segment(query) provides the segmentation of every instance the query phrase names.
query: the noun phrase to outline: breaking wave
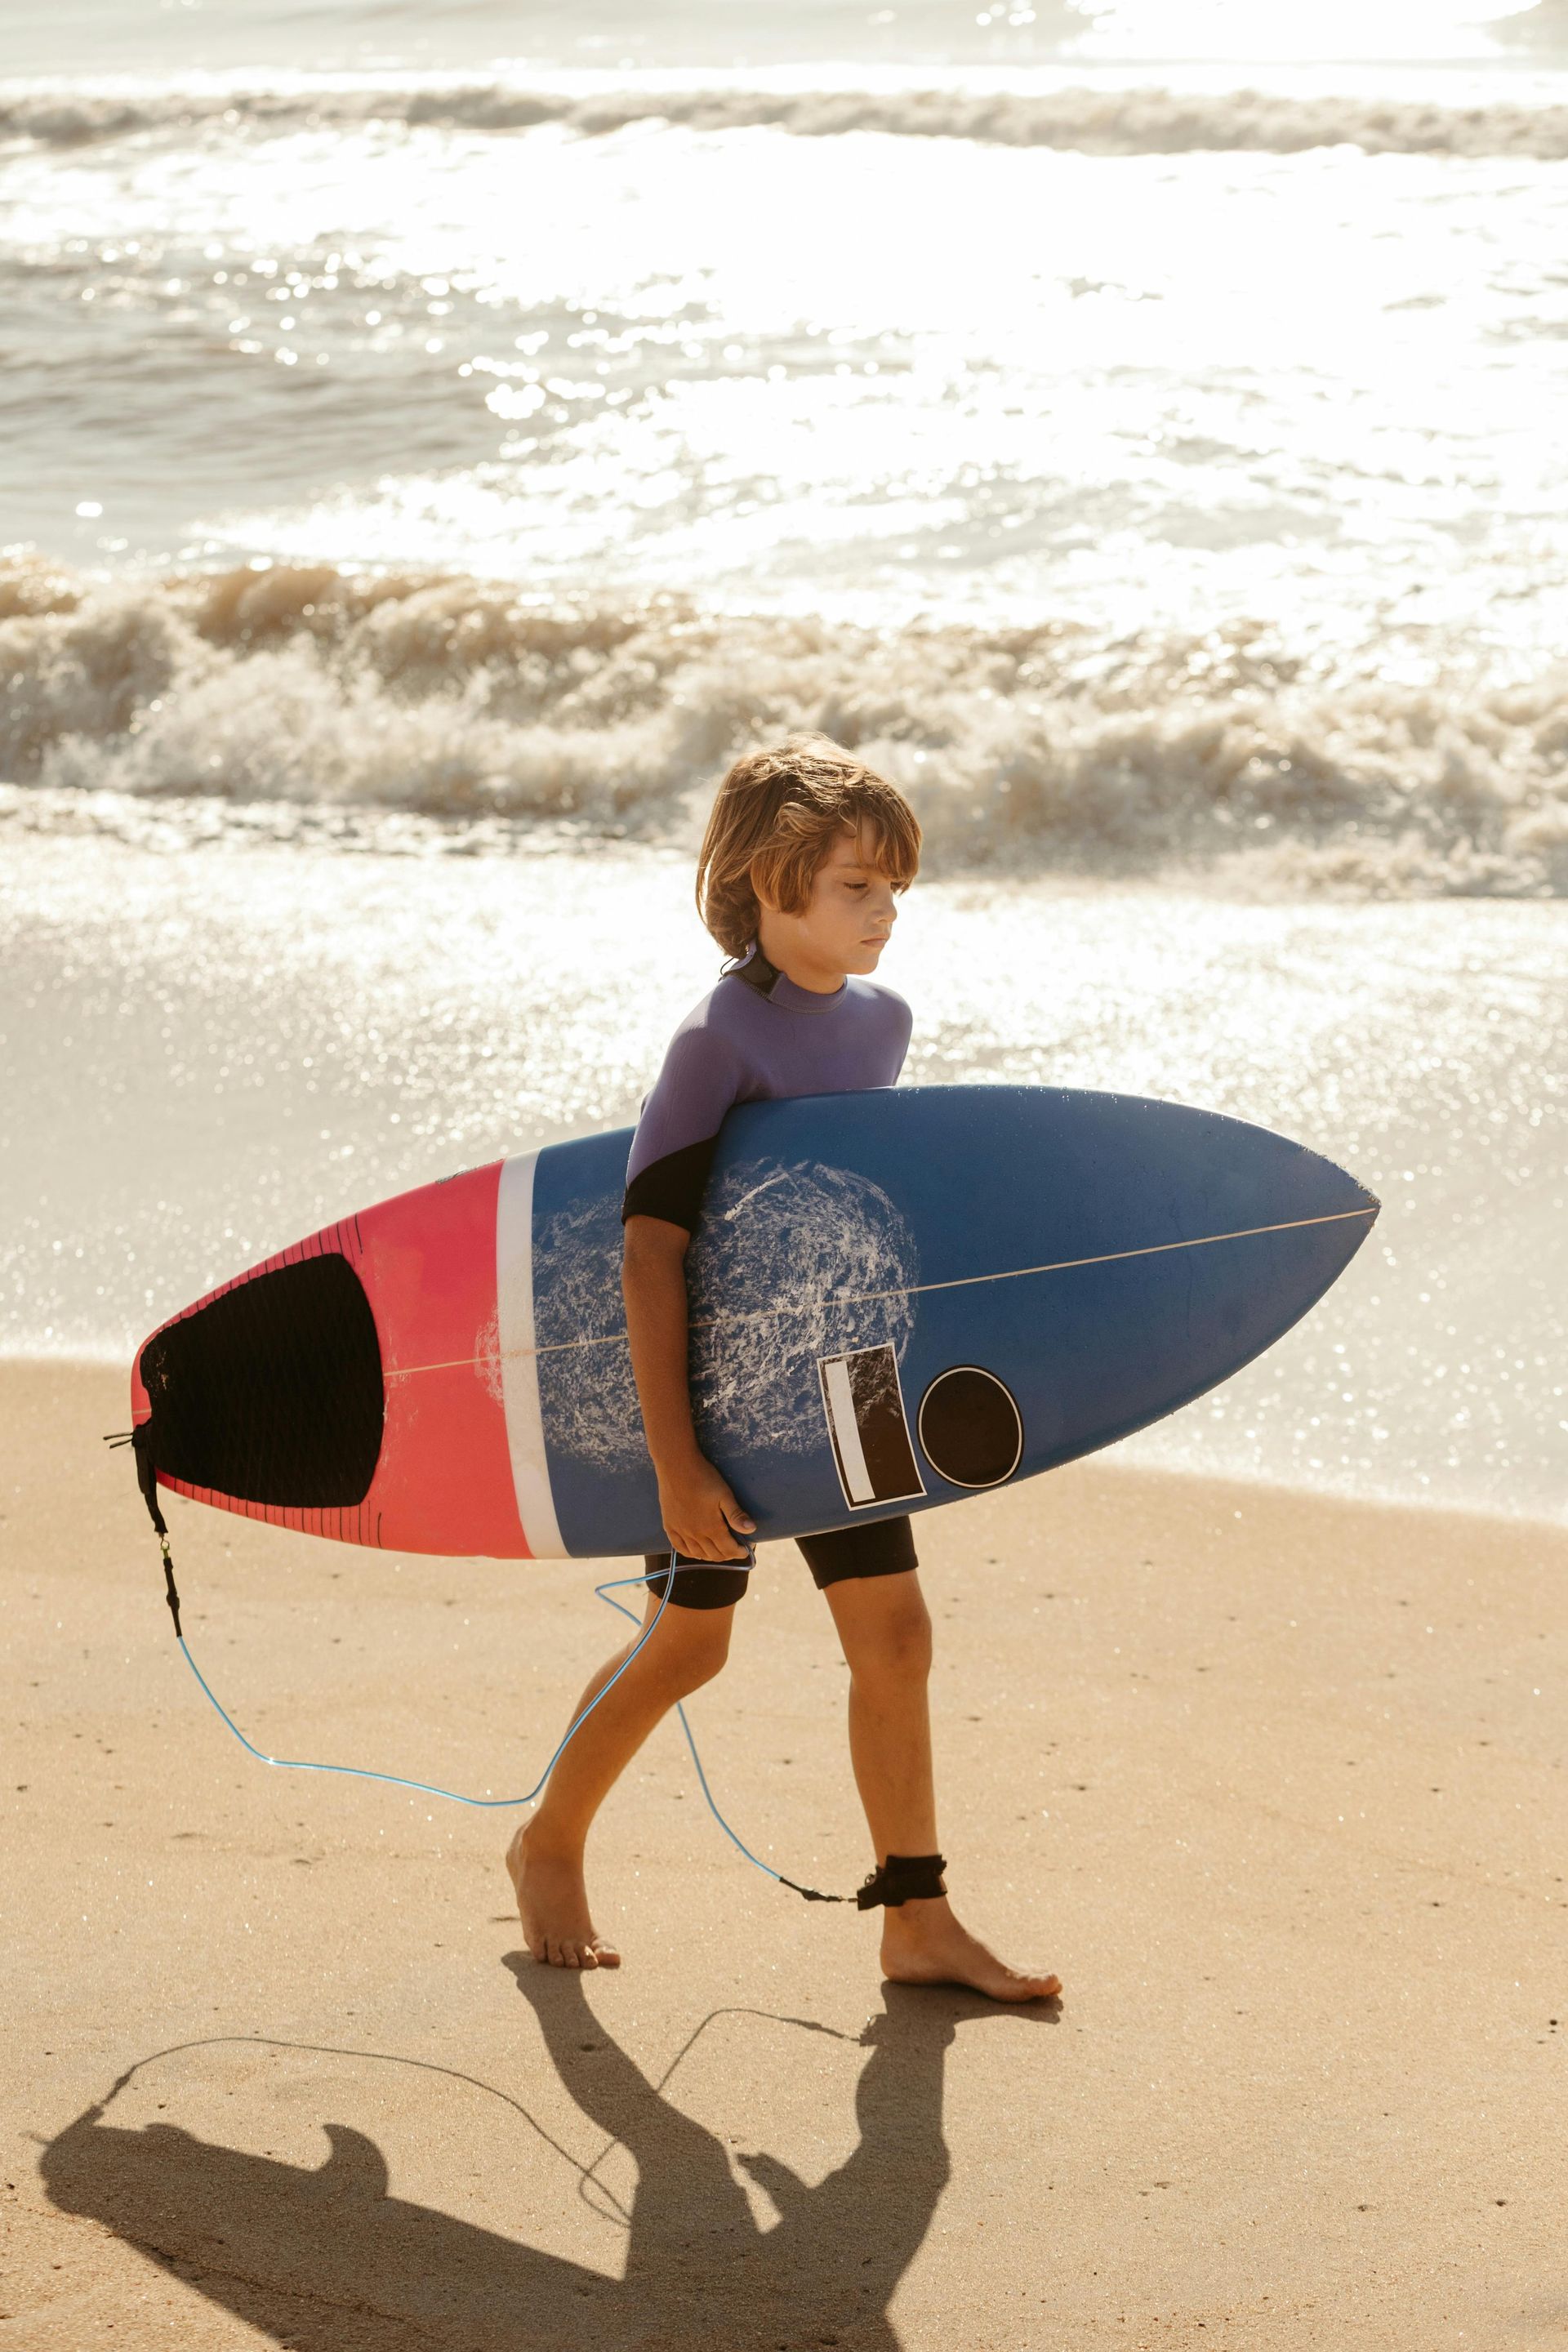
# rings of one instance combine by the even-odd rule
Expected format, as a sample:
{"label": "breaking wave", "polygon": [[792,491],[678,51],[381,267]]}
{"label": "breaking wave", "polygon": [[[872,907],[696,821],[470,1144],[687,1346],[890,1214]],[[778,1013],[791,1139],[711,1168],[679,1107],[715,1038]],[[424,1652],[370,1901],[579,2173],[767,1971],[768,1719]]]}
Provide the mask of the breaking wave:
{"label": "breaking wave", "polygon": [[1520,684],[1436,676],[1416,684],[1381,674],[1375,646],[1354,674],[1327,676],[1259,621],[1110,642],[1060,617],[1013,628],[923,625],[879,631],[817,619],[716,614],[668,597],[605,605],[532,602],[514,588],[458,576],[349,574],[321,565],[102,583],[25,560],[0,568],[0,813],[8,824],[125,829],[128,812],[184,812],[195,828],[340,833],[466,828],[470,847],[552,826],[654,839],[685,837],[716,773],[740,749],[798,726],[820,728],[900,782],[921,813],[933,865],[1124,874],[1225,867],[1242,880],[1393,894],[1568,895],[1568,661]]}
{"label": "breaking wave", "polygon": [[1077,88],[1048,93],[985,95],[956,90],[776,92],[722,89],[638,90],[584,97],[489,85],[467,87],[295,88],[285,90],[173,92],[130,96],[34,91],[0,98],[0,137],[70,147],[160,130],[215,127],[274,129],[386,122],[501,132],[554,123],[590,137],[658,121],[705,131],[770,126],[806,137],[867,131],[1122,155],[1249,151],[1282,155],[1347,144],[1368,152],[1559,161],[1568,157],[1568,106],[1500,103],[1463,107],[1349,96],[1297,97],[1247,90],[1184,95],[1159,88],[1118,91]]}

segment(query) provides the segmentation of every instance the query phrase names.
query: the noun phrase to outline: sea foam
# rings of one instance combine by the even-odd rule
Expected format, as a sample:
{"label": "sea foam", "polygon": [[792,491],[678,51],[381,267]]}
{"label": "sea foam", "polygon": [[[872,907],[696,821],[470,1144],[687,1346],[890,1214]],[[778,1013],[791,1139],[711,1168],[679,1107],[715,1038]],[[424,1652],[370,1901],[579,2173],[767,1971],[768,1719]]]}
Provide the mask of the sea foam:
{"label": "sea foam", "polygon": [[0,137],[69,147],[155,131],[286,130],[383,122],[496,132],[523,131],[550,122],[590,137],[659,121],[707,132],[771,126],[803,137],[868,132],[1068,150],[1110,156],[1247,151],[1283,155],[1346,144],[1374,153],[1559,161],[1568,157],[1568,105],[1501,102],[1467,106],[1345,95],[1288,95],[1251,89],[1185,93],[1157,87],[1119,90],[1071,88],[1050,92],[986,94],[955,89],[796,92],[722,89],[637,89],[587,96],[488,84],[351,88],[298,83],[280,89],[165,91],[121,95],[32,89],[0,98]]}
{"label": "sea foam", "polygon": [[549,824],[648,838],[684,836],[714,775],[738,751],[799,726],[819,728],[896,779],[918,807],[939,867],[1035,866],[1110,875],[1223,867],[1237,878],[1389,894],[1568,895],[1568,662],[1521,682],[1434,674],[1415,684],[1382,669],[1375,653],[1332,675],[1257,619],[1107,640],[1058,614],[1024,628],[923,624],[878,630],[805,617],[715,614],[669,596],[609,604],[534,602],[513,587],[458,576],[347,573],[321,565],[96,583],[34,561],[0,569],[0,813],[13,824],[123,827],[126,809],[181,804],[207,831],[231,809],[240,828],[321,833],[324,820],[385,818],[516,831]]}

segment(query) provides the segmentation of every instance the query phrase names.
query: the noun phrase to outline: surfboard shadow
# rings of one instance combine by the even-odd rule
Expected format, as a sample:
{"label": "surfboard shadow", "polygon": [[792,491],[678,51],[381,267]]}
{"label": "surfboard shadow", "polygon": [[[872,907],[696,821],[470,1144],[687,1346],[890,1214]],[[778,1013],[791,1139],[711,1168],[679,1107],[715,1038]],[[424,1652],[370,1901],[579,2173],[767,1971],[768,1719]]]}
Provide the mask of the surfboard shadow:
{"label": "surfboard shadow", "polygon": [[625,2273],[616,2278],[389,2193],[386,2160],[375,2142],[345,2124],[324,2122],[331,2154],[321,2168],[301,2167],[205,2140],[172,2124],[120,2128],[104,2105],[89,2109],[45,2148],[41,2176],[56,2207],[99,2221],[153,2262],[292,2352],[544,2352],[587,2341],[607,2352],[786,2347],[833,2339],[859,2352],[900,2352],[887,2305],[928,2230],[951,2168],[941,2126],[944,2054],[963,2018],[997,2013],[963,1995],[887,1988],[887,2006],[864,2036],[872,2052],[856,2086],[859,2142],[845,2163],[813,2188],[766,2151],[738,2158],[780,2213],[776,2227],[759,2228],[722,2141],[668,2101],[612,2039],[588,2005],[581,1979],[512,1957],[511,1965],[563,2085],[585,2116],[632,2154],[639,2178],[627,2218]]}

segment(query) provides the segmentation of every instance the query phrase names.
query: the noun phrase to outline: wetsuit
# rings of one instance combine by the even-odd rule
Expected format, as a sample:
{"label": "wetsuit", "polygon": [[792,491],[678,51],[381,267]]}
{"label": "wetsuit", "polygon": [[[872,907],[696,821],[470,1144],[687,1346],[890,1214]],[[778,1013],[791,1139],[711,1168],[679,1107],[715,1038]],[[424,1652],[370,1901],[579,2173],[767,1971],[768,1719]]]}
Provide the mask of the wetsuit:
{"label": "wetsuit", "polygon": [[[722,1118],[736,1103],[890,1087],[897,1081],[907,1050],[912,1018],[904,1000],[877,982],[852,975],[830,996],[801,989],[754,949],[686,1017],[676,1031],[633,1139],[622,1216],[647,1215],[695,1232]],[[819,1589],[847,1579],[906,1571],[918,1564],[909,1521],[904,1517],[803,1538],[799,1544]],[[748,1569],[680,1560],[671,1605],[714,1608],[731,1605],[745,1593]],[[648,1556],[650,1572],[665,1565],[667,1554]],[[665,1580],[656,1576],[650,1589],[661,1593]]]}

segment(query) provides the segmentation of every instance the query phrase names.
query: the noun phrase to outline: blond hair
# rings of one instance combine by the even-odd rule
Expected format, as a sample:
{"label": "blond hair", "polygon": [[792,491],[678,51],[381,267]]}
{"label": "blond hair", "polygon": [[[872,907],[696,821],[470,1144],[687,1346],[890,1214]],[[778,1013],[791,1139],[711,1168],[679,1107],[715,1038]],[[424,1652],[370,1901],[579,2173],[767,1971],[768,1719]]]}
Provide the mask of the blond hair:
{"label": "blond hair", "polygon": [[761,912],[757,885],[782,911],[799,914],[807,903],[813,879],[837,837],[868,834],[875,864],[897,889],[907,887],[918,871],[922,829],[897,787],[821,733],[794,732],[779,746],[738,758],[720,784],[700,852],[696,880],[697,905],[705,927],[729,955],[741,956],[757,937]]}

